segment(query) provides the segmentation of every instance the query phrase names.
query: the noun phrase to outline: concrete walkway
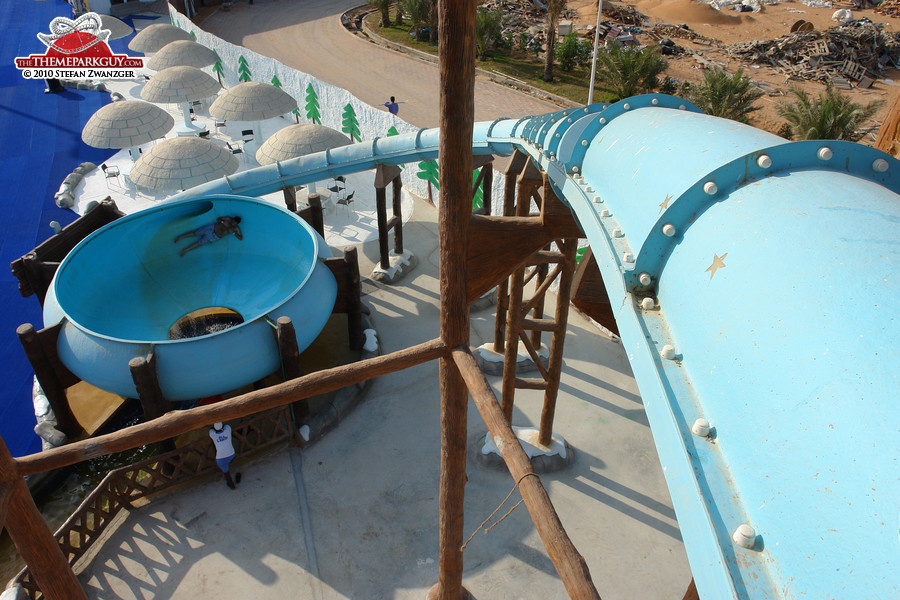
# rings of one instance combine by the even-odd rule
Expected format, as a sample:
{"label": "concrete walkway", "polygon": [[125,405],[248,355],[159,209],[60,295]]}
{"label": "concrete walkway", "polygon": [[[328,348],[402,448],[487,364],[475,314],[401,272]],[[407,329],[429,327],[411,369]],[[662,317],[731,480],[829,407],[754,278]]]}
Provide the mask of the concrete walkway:
{"label": "concrete walkway", "polygon": [[[218,479],[153,501],[122,519],[81,577],[92,599],[204,598],[421,599],[438,577],[439,394],[436,362],[375,380],[366,401],[335,430],[306,450],[291,449],[240,467],[244,480],[234,492]],[[575,448],[576,462],[565,470],[542,477],[562,521],[589,566],[603,599],[681,599],[691,577],[673,512],[639,396],[622,347],[574,313],[570,317],[555,430]],[[465,551],[465,584],[479,599],[560,598],[567,597],[523,504],[487,535],[477,534]],[[364,303],[369,307],[385,353],[438,336],[437,210],[419,201],[404,233],[408,246],[420,257],[420,265],[402,285],[388,289],[366,281]],[[466,536],[496,508],[514,485],[509,475],[469,461],[466,495]],[[536,391],[517,392],[514,426],[537,426],[543,397]],[[472,347],[488,342],[493,332],[493,309],[472,314]],[[469,420],[470,458],[477,450],[486,428],[470,401]],[[361,272],[368,272],[377,260],[377,243],[361,245]],[[499,395],[499,377],[490,380]],[[519,500],[516,492],[507,507]]]}
{"label": "concrete walkway", "polygon": [[[218,11],[201,24],[203,29],[223,39],[276,59],[286,65],[348,90],[370,105],[380,107],[392,96],[401,101],[399,117],[419,127],[435,127],[439,125],[439,107],[438,70],[433,64],[384,49],[350,33],[341,25],[339,17],[344,11],[362,4],[359,0],[258,0],[252,5],[239,2],[228,12]],[[486,80],[477,79],[475,93],[475,121],[484,121],[503,117],[516,118],[558,110],[558,106]]]}

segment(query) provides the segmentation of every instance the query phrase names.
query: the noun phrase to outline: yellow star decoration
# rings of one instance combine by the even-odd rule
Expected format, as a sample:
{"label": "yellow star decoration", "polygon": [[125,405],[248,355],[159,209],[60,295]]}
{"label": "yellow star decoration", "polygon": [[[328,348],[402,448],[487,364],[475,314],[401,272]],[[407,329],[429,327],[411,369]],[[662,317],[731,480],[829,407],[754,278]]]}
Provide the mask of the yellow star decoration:
{"label": "yellow star decoration", "polygon": [[721,256],[721,257],[715,254],[714,255],[713,263],[705,270],[710,273],[710,279],[712,279],[718,269],[726,267],[724,260],[727,256],[727,252]]}
{"label": "yellow star decoration", "polygon": [[672,197],[671,195],[667,195],[664,201],[660,204],[659,205],[660,209],[660,213],[661,213],[668,208],[669,203]]}

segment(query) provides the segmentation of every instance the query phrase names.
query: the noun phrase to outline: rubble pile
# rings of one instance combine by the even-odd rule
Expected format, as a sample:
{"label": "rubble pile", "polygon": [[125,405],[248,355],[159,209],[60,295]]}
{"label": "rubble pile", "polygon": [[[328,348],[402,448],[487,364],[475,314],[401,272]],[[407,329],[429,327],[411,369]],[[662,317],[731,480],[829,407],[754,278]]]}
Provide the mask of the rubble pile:
{"label": "rubble pile", "polygon": [[637,26],[641,25],[647,21],[648,17],[639,12],[631,6],[627,5],[621,6],[608,2],[604,2],[602,9],[603,15],[620,24]]}
{"label": "rubble pile", "polygon": [[900,0],[884,0],[875,7],[875,12],[894,17],[900,17]]}
{"label": "rubble pile", "polygon": [[[530,0],[487,0],[479,5],[489,11],[500,9],[503,15],[502,24],[502,37],[514,40],[517,44],[524,33],[525,44],[528,49],[541,49],[545,43],[546,15],[546,8],[538,8],[544,4]],[[560,16],[560,21],[574,20],[576,16],[575,12],[565,8]]]}
{"label": "rubble pile", "polygon": [[769,40],[758,40],[733,44],[724,47],[725,54],[732,58],[751,64],[772,66],[791,78],[820,81],[844,89],[852,88],[851,81],[860,87],[869,87],[884,69],[893,68],[900,52],[900,34],[886,33],[871,23],[852,22],[823,31],[800,31]]}

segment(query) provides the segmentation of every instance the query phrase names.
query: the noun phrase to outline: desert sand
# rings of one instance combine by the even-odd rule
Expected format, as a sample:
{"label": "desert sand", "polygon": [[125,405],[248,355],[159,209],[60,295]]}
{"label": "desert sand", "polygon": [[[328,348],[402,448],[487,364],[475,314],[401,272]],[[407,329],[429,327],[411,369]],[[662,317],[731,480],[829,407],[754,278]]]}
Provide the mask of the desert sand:
{"label": "desert sand", "polygon": [[[627,3],[649,17],[648,21],[676,25],[687,24],[694,32],[717,40],[724,44],[764,39],[773,39],[789,33],[792,24],[801,19],[811,22],[820,31],[836,26],[831,17],[838,8],[814,8],[799,2],[786,2],[764,6],[759,13],[739,13],[726,9],[718,11],[706,4],[693,0],[639,0]],[[769,67],[755,67],[730,59],[718,48],[699,45],[680,39],[675,39],[676,44],[701,53],[704,58],[732,73],[743,67],[745,75],[766,86],[768,94],[759,100],[761,109],[751,115],[751,123],[775,133],[784,121],[777,113],[776,104],[790,98],[789,91],[792,86],[798,86],[815,96],[825,90],[825,85],[820,82],[788,79],[781,73]],[[863,104],[878,101],[884,102],[875,118],[875,122],[882,122],[891,101],[900,91],[900,71],[888,70],[869,90],[857,89],[847,92],[855,101]],[[703,74],[698,61],[688,54],[675,58],[669,57],[669,67],[666,74],[672,78],[691,82],[702,80]],[[569,0],[568,7],[578,12],[577,23],[593,26],[596,22],[598,3],[594,0]],[[853,9],[854,19],[867,18],[876,23],[883,23],[885,32],[900,32],[900,19],[880,14],[871,9]],[[861,143],[872,144],[874,138],[867,136]]]}

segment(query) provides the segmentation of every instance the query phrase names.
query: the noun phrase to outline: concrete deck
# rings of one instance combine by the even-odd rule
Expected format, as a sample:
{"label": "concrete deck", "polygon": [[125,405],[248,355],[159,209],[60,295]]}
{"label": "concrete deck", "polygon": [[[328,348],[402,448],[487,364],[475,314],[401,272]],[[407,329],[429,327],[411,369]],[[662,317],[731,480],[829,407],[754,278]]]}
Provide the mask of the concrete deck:
{"label": "concrete deck", "polygon": [[[159,498],[121,518],[80,576],[91,598],[107,599],[227,597],[232,598],[421,598],[437,580],[438,555],[439,402],[437,362],[375,380],[366,401],[334,431],[306,450],[292,448],[239,467],[244,480],[234,492],[220,480],[200,482],[196,487]],[[570,318],[555,430],[566,438],[577,454],[573,466],[541,477],[568,532],[589,565],[598,590],[605,599],[681,599],[691,577],[674,514],[641,403],[623,348],[573,311]],[[489,533],[476,535],[466,548],[464,584],[478,599],[565,598],[566,593],[523,505]],[[432,206],[419,201],[404,233],[406,244],[420,257],[420,266],[398,287],[381,287],[366,281],[364,303],[369,307],[385,353],[436,337],[438,330],[437,212]],[[509,475],[469,461],[466,499],[466,537],[498,506],[514,484]],[[542,397],[538,392],[518,390],[514,426],[538,426]],[[472,347],[490,340],[493,330],[493,310],[472,314]],[[469,414],[470,457],[487,429],[471,402]],[[377,242],[361,245],[361,272],[368,273],[377,258]],[[490,378],[498,395],[500,378]],[[516,492],[506,507],[520,499]]]}

